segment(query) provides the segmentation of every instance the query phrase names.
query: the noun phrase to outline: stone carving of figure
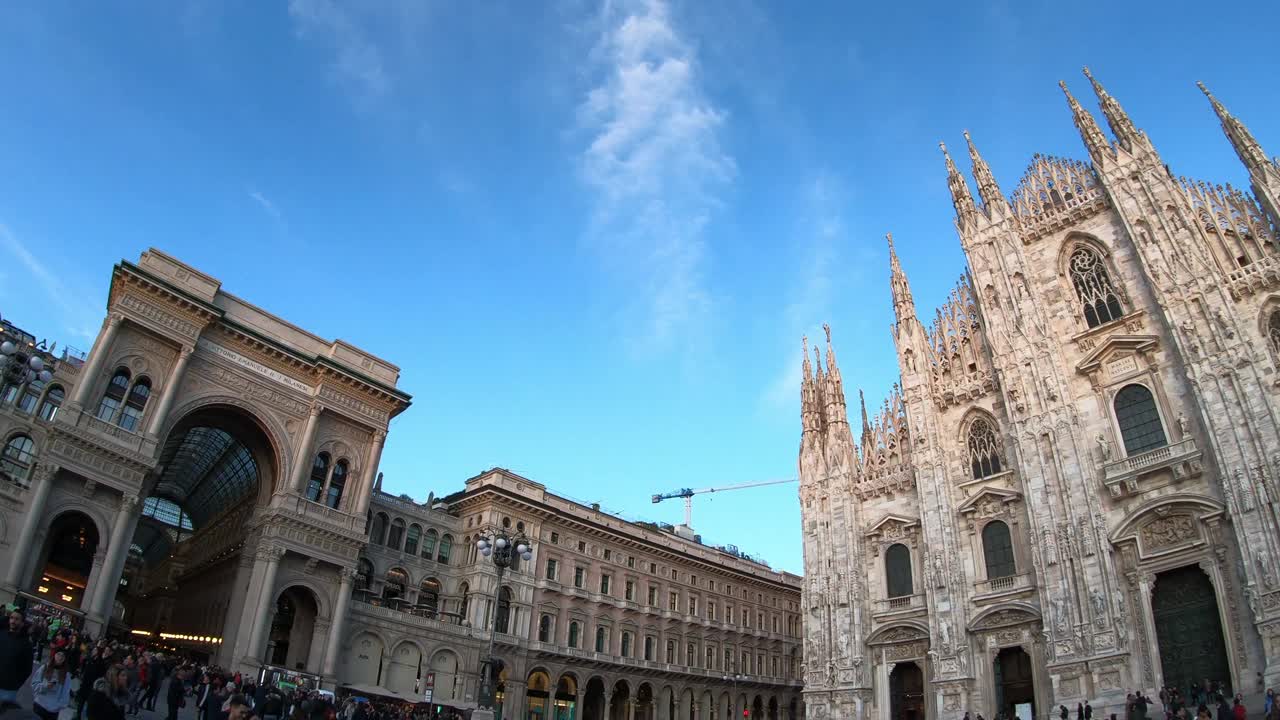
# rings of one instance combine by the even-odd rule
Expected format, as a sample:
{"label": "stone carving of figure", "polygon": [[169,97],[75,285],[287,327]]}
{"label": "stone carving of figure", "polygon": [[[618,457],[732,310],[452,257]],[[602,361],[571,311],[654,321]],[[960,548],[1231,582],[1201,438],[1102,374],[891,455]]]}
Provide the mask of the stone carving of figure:
{"label": "stone carving of figure", "polygon": [[1188,417],[1184,414],[1179,414],[1176,421],[1180,432],[1180,439],[1185,439],[1189,437],[1190,429],[1190,423]]}
{"label": "stone carving of figure", "polygon": [[1067,635],[1068,629],[1068,620],[1064,600],[1060,595],[1052,598],[1053,615],[1056,633],[1061,636]]}
{"label": "stone carving of figure", "polygon": [[942,649],[943,653],[949,654],[951,650],[951,630],[949,620],[944,619],[940,621],[940,632],[942,640]]}
{"label": "stone carving of figure", "polygon": [[1253,551],[1253,557],[1263,584],[1268,589],[1274,588],[1276,583],[1274,574],[1270,572],[1269,568],[1262,550],[1260,547],[1255,547]]}
{"label": "stone carving of figure", "polygon": [[1105,434],[1099,433],[1095,440],[1099,447],[1099,450],[1103,461],[1109,461],[1111,457],[1111,441],[1103,435]]}
{"label": "stone carving of figure", "polygon": [[1047,564],[1052,566],[1057,564],[1057,551],[1053,536],[1052,530],[1045,528],[1043,532],[1046,560]]}
{"label": "stone carving of figure", "polygon": [[1106,600],[1103,594],[1097,587],[1092,589],[1090,597],[1095,620],[1095,624],[1101,627],[1105,627],[1106,604]]}
{"label": "stone carving of figure", "polygon": [[933,583],[936,588],[941,588],[945,587],[945,573],[943,567],[943,561],[941,553],[934,553],[933,558]]}

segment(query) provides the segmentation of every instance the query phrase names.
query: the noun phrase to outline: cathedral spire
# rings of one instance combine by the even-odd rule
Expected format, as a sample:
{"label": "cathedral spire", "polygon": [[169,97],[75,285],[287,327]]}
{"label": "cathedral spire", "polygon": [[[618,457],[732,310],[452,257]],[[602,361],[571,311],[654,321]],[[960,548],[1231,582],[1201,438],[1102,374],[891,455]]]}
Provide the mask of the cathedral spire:
{"label": "cathedral spire", "polygon": [[972,225],[976,219],[977,209],[966,180],[958,170],[947,150],[945,143],[939,141],[939,146],[944,156],[948,177],[948,184],[957,216],[957,224],[963,229]]}
{"label": "cathedral spire", "polygon": [[969,132],[965,129],[964,134],[973,168],[973,173],[978,185],[979,193],[982,199],[984,209],[990,217],[995,218],[997,212],[1004,213],[1008,210],[1008,205],[989,166],[978,151],[970,136]]}
{"label": "cathedral spire", "polygon": [[1224,131],[1240,159],[1244,163],[1251,174],[1273,174],[1280,176],[1275,163],[1268,158],[1261,146],[1242,122],[1230,114],[1222,104],[1207,88],[1202,81],[1196,83],[1209,100],[1222,125]]}
{"label": "cathedral spire", "polygon": [[891,287],[897,324],[900,325],[907,320],[915,317],[915,308],[908,281],[896,254],[891,233],[887,234],[886,238],[888,242],[891,270]]}
{"label": "cathedral spire", "polygon": [[1100,164],[1104,160],[1114,159],[1114,153],[1106,137],[1102,132],[1095,119],[1089,112],[1084,109],[1069,91],[1064,81],[1060,81],[1059,84],[1065,95],[1073,114],[1074,123],[1078,129],[1087,148],[1094,161]]}
{"label": "cathedral spire", "polygon": [[872,440],[873,431],[869,420],[863,391],[859,388],[859,397],[861,409],[862,431],[860,445],[864,448],[868,447]]}
{"label": "cathedral spire", "polygon": [[828,423],[843,425],[847,431],[848,420],[841,374],[838,367],[832,343],[830,326],[824,323],[823,327],[826,338],[826,383],[825,391],[827,406],[826,419]]}
{"label": "cathedral spire", "polygon": [[1101,109],[1112,132],[1121,146],[1129,152],[1133,152],[1136,147],[1146,145],[1146,139],[1142,132],[1136,126],[1114,97],[1107,92],[1086,66],[1083,70],[1084,74],[1089,80],[1099,100]]}
{"label": "cathedral spire", "polygon": [[801,408],[803,434],[814,432],[819,429],[819,418],[815,382],[809,358],[807,336],[802,336],[802,359]]}

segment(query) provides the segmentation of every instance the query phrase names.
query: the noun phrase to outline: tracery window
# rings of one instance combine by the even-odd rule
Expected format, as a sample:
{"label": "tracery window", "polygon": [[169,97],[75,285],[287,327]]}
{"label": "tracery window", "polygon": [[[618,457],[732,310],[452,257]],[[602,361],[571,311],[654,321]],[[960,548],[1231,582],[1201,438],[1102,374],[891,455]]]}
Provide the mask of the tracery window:
{"label": "tracery window", "polygon": [[39,417],[46,421],[52,421],[65,398],[65,391],[60,385],[53,385],[48,388],[39,410]]}
{"label": "tracery window", "polygon": [[1123,316],[1123,311],[1119,299],[1119,295],[1101,258],[1093,249],[1084,246],[1074,249],[1069,260],[1069,269],[1074,289],[1081,304],[1083,313],[1087,326],[1091,328],[1114,320]]}
{"label": "tracery window", "polygon": [[118,423],[120,427],[130,431],[135,431],[139,429],[144,410],[151,391],[149,379],[140,376],[134,383],[129,393]]}
{"label": "tracery window", "polygon": [[308,500],[318,502],[326,479],[328,475],[330,460],[328,453],[320,452],[315,456],[310,473],[306,496]]}
{"label": "tracery window", "polygon": [[992,521],[983,526],[982,535],[985,562],[988,579],[993,579],[1012,576],[1016,573],[1016,569],[1010,532],[1008,527],[1003,521]]}
{"label": "tracery window", "polygon": [[1000,447],[999,442],[990,421],[985,418],[980,417],[973,420],[968,430],[968,449],[973,479],[980,479],[1000,473],[1002,469]]}
{"label": "tracery window", "polygon": [[18,434],[9,439],[0,455],[0,469],[11,481],[25,485],[29,479],[34,460],[35,448],[33,440],[28,435]]}
{"label": "tracery window", "polygon": [[1115,398],[1114,405],[1117,420],[1125,447],[1126,455],[1130,456],[1168,445],[1167,440],[1153,395],[1149,389],[1142,385],[1132,384],[1121,389]]}
{"label": "tracery window", "polygon": [[910,551],[906,546],[897,542],[886,549],[885,558],[887,597],[892,598],[908,596],[913,593],[912,573]]}
{"label": "tracery window", "polygon": [[416,555],[419,541],[421,536],[421,527],[415,523],[409,525],[404,546],[404,552],[407,554]]}
{"label": "tracery window", "polygon": [[1276,310],[1271,313],[1268,319],[1267,333],[1268,341],[1273,352],[1280,358],[1280,310]]}
{"label": "tracery window", "polygon": [[95,414],[98,419],[107,422],[112,422],[123,401],[128,389],[131,376],[130,372],[124,368],[120,368],[113,375],[106,389]]}
{"label": "tracery window", "polygon": [[329,482],[325,498],[325,504],[331,508],[337,509],[340,503],[348,474],[348,465],[346,460],[339,460],[335,465],[331,476]]}

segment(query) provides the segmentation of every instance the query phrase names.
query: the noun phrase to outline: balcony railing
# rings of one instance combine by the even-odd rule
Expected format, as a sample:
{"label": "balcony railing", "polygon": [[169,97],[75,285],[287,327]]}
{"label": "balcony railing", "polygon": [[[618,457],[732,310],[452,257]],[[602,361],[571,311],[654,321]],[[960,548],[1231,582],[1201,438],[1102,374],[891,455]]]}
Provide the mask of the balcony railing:
{"label": "balcony railing", "polygon": [[923,593],[908,595],[876,600],[875,612],[878,614],[887,613],[905,612],[917,610],[921,610],[925,608],[925,597]]}
{"label": "balcony railing", "polygon": [[1187,463],[1184,467],[1174,471],[1179,480],[1183,474],[1200,472],[1198,460],[1200,455],[1193,438],[1188,437],[1178,442],[1133,455],[1106,462],[1102,466],[1104,481],[1113,498],[1137,492],[1137,480],[1139,476],[1164,468]]}
{"label": "balcony railing", "polygon": [[982,580],[975,583],[975,591],[977,595],[998,594],[1023,590],[1031,587],[1031,577],[1029,573],[1020,574]]}

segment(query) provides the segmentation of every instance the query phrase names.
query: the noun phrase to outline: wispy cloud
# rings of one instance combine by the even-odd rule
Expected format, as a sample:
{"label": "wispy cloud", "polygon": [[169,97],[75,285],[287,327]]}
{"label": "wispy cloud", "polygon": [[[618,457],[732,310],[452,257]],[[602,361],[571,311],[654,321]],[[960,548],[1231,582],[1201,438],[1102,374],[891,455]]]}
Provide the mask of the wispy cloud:
{"label": "wispy cloud", "polygon": [[392,88],[392,80],[387,70],[382,48],[372,39],[371,34],[351,13],[349,9],[330,0],[290,0],[289,11],[297,34],[302,37],[309,37],[328,46],[334,54],[331,67],[334,77],[352,97],[353,102],[362,106],[385,95]]}
{"label": "wispy cloud", "polygon": [[665,0],[641,0],[605,4],[602,28],[592,55],[599,78],[579,106],[579,121],[590,137],[580,156],[583,178],[595,194],[595,211],[590,235],[614,271],[629,283],[639,305],[627,311],[642,318],[644,331],[635,341],[658,349],[701,325],[712,310],[713,298],[706,281],[709,251],[705,230],[720,202],[720,195],[736,174],[736,164],[722,146],[720,135],[729,114],[709,98],[700,79],[696,52],[676,28]]}
{"label": "wispy cloud", "polygon": [[36,257],[24,243],[2,223],[0,223],[0,244],[25,270],[25,274],[48,298],[51,304],[59,309],[63,315],[64,330],[80,340],[96,337],[96,318],[101,316],[98,304],[79,291],[66,286],[55,273]]}
{"label": "wispy cloud", "polygon": [[248,194],[262,209],[278,221],[283,222],[283,218],[282,214],[276,206],[260,192],[252,189]]}

